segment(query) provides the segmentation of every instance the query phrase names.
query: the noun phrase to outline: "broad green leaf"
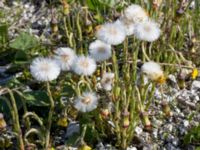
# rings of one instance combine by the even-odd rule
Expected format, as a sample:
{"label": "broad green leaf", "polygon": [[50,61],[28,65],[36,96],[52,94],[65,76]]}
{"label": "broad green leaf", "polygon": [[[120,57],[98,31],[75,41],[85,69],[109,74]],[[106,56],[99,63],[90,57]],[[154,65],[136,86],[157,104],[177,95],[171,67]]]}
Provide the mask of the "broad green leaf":
{"label": "broad green leaf", "polygon": [[20,50],[18,50],[15,55],[15,62],[17,63],[27,61],[28,57],[26,53],[24,51]]}
{"label": "broad green leaf", "polygon": [[30,91],[32,92],[28,92],[24,93],[24,96],[26,100],[26,103],[33,106],[49,106],[49,98],[46,92],[44,91]]}
{"label": "broad green leaf", "polygon": [[11,41],[10,47],[14,49],[21,50],[28,50],[37,46],[38,46],[39,43],[37,39],[32,35],[28,33],[24,32],[22,32],[12,43]]}

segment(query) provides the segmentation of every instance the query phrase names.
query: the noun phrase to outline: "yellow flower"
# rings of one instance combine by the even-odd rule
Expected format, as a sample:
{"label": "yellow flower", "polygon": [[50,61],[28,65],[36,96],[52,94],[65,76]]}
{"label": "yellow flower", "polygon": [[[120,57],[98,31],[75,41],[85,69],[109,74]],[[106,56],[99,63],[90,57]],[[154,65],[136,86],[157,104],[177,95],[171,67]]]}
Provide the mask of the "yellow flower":
{"label": "yellow flower", "polygon": [[63,127],[67,127],[68,123],[67,118],[66,117],[62,117],[61,119],[60,117],[57,123],[57,125]]}
{"label": "yellow flower", "polygon": [[91,150],[93,149],[89,146],[85,144],[81,146],[77,149],[80,150]]}
{"label": "yellow flower", "polygon": [[167,78],[163,75],[159,77],[156,81],[157,83],[161,84],[165,83],[166,79]]}
{"label": "yellow flower", "polygon": [[196,68],[194,68],[191,73],[191,77],[192,79],[196,79],[198,75],[198,69]]}

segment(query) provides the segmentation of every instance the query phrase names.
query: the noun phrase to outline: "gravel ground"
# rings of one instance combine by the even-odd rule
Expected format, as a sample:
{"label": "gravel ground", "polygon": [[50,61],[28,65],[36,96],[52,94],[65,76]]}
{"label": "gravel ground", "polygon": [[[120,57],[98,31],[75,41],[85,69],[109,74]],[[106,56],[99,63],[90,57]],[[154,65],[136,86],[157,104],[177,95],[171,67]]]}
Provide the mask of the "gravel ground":
{"label": "gravel ground", "polygon": [[[159,150],[191,150],[195,149],[195,145],[189,145],[187,146],[183,145],[183,138],[190,128],[194,126],[199,124],[200,120],[200,115],[199,111],[197,111],[200,104],[200,80],[195,80],[191,82],[187,89],[178,89],[176,78],[173,74],[169,76],[173,86],[163,88],[168,91],[164,95],[164,99],[169,103],[171,110],[173,114],[171,117],[164,117],[161,104],[162,96],[158,89],[156,90],[154,99],[149,112],[153,127],[151,132],[145,132],[141,123],[135,130],[137,138],[138,138],[139,144],[134,144],[127,150],[137,150],[135,149],[152,150],[156,149]],[[11,25],[9,29],[9,36],[12,40],[20,31],[27,31],[34,34],[38,38],[43,42],[49,43],[48,39],[50,35],[50,22],[51,18],[50,14],[50,10],[46,7],[47,3],[44,1],[35,1],[34,4],[26,1],[22,1],[18,3],[9,1],[9,4],[5,5],[5,0],[0,0],[0,9],[4,10],[6,14],[8,14],[7,20]],[[55,140],[62,144],[63,139],[59,137],[70,137],[71,133],[68,132],[71,131],[78,132],[78,123],[71,123],[69,127],[66,129],[61,130],[60,133],[55,136]],[[1,83],[5,82],[13,77],[11,76],[7,76],[3,73],[9,68],[9,64],[5,66],[1,66],[0,70],[1,76],[4,75],[0,82]],[[110,145],[99,143],[96,148],[100,150],[109,149]],[[20,16],[16,18],[13,16]],[[7,80],[5,81],[5,76]]]}

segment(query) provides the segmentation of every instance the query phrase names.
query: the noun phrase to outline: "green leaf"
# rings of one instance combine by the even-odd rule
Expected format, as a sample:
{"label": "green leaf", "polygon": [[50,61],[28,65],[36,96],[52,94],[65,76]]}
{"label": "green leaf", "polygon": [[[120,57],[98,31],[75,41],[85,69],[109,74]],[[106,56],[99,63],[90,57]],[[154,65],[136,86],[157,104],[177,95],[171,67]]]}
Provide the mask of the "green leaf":
{"label": "green leaf", "polygon": [[80,136],[78,133],[74,133],[71,137],[70,135],[70,138],[66,140],[66,145],[70,146],[75,145]]}
{"label": "green leaf", "polygon": [[32,91],[24,93],[24,96],[26,100],[26,103],[33,106],[49,106],[49,98],[46,92],[44,91]]}
{"label": "green leaf", "polygon": [[199,145],[200,137],[200,125],[199,125],[197,126],[196,126],[190,129],[186,135],[184,137],[184,142],[185,144],[198,143]]}
{"label": "green leaf", "polygon": [[24,50],[22,51],[27,50],[28,50],[32,48],[37,47],[39,43],[37,39],[32,35],[28,33],[24,32],[22,32],[10,45],[11,48],[19,50]]}
{"label": "green leaf", "polygon": [[99,5],[98,6],[99,2],[98,0],[86,0],[86,3],[89,8],[89,9],[94,10],[96,10],[97,9]]}
{"label": "green leaf", "polygon": [[10,110],[6,102],[4,101],[6,100],[1,99],[1,96],[0,98],[0,112],[7,116],[8,117],[9,116],[10,118]]}
{"label": "green leaf", "polygon": [[18,50],[15,55],[15,59],[16,63],[21,62],[27,61],[28,57],[26,53],[24,51],[20,50]]}
{"label": "green leaf", "polygon": [[195,150],[200,150],[200,147],[196,147]]}

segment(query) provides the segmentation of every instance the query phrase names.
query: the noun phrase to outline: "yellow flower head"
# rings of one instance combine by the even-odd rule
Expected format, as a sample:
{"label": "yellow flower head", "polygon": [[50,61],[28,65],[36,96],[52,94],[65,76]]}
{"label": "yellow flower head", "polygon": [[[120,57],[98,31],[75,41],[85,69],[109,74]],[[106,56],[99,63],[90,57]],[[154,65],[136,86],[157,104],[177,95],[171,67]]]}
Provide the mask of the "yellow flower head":
{"label": "yellow flower head", "polygon": [[198,74],[198,69],[196,68],[194,68],[191,73],[191,77],[193,80],[197,78]]}
{"label": "yellow flower head", "polygon": [[163,75],[159,77],[156,81],[157,83],[161,84],[165,83],[166,79],[167,78]]}
{"label": "yellow flower head", "polygon": [[157,82],[155,83],[160,83],[160,84],[164,83],[166,79],[164,75],[163,71],[160,65],[157,63],[151,61],[149,62],[144,63],[141,69],[144,74],[152,81]]}
{"label": "yellow flower head", "polygon": [[91,150],[93,149],[89,146],[85,144],[81,146],[77,149],[80,150]]}
{"label": "yellow flower head", "polygon": [[63,117],[59,118],[59,119],[57,123],[57,125],[63,127],[67,127],[68,123],[67,118],[66,117]]}

